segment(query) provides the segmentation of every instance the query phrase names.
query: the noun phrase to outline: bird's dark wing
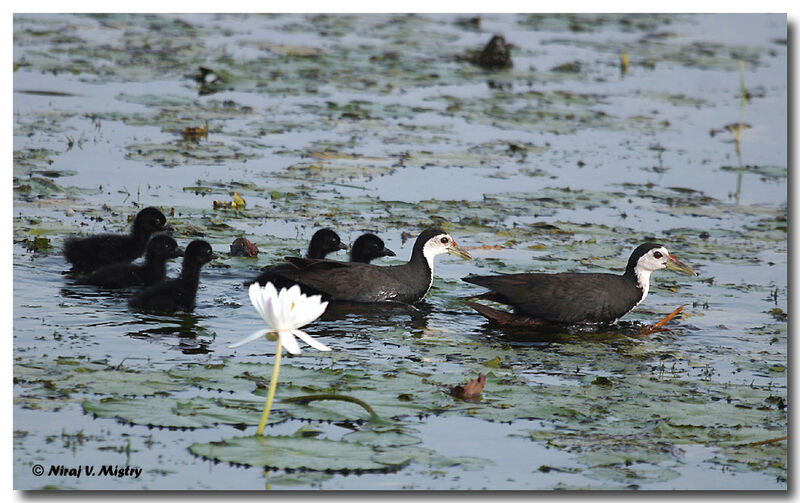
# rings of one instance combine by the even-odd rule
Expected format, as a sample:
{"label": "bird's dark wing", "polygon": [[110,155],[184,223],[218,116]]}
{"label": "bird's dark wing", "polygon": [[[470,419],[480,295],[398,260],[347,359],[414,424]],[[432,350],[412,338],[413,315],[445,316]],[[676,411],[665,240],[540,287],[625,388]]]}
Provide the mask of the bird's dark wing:
{"label": "bird's dark wing", "polygon": [[158,283],[144,289],[136,296],[129,300],[129,305],[134,308],[151,311],[165,312],[169,312],[177,310],[189,310],[193,307],[192,302],[193,299],[189,299],[181,285],[179,280],[170,280]]}
{"label": "bird's dark wing", "polygon": [[492,276],[476,276],[465,278],[465,281],[486,287],[494,293],[492,299],[512,306],[519,312],[533,318],[561,323],[602,322],[612,322],[632,309],[641,297],[641,292],[627,280],[620,276],[609,274],[583,274],[564,273],[560,274],[515,274]]}
{"label": "bird's dark wing", "polygon": [[291,257],[286,259],[299,268],[291,272],[280,271],[280,276],[298,284],[303,288],[323,295],[326,299],[353,302],[379,302],[397,300],[397,293],[403,291],[404,285],[390,273],[391,267],[381,267],[363,263],[343,262],[320,259],[302,259]]}
{"label": "bird's dark wing", "polygon": [[313,268],[315,270],[323,270],[340,268],[345,267],[345,268],[351,263],[324,259],[316,259],[296,257],[284,257],[287,263],[297,269],[302,269]]}
{"label": "bird's dark wing", "polygon": [[137,266],[125,263],[126,264],[113,264],[99,269],[85,280],[86,284],[109,288],[123,288],[131,286],[144,286],[144,281],[141,275],[141,268]]}
{"label": "bird's dark wing", "polygon": [[94,270],[100,267],[118,262],[129,262],[140,256],[145,248],[128,236],[122,235],[103,234],[82,238],[68,238],[64,245],[64,254],[67,260],[78,270]]}
{"label": "bird's dark wing", "polygon": [[245,281],[243,285],[248,286],[256,282],[263,286],[270,282],[276,289],[287,288],[291,287],[294,283],[281,276],[281,272],[286,273],[291,273],[297,270],[297,267],[289,263],[282,263],[266,268],[256,279]]}

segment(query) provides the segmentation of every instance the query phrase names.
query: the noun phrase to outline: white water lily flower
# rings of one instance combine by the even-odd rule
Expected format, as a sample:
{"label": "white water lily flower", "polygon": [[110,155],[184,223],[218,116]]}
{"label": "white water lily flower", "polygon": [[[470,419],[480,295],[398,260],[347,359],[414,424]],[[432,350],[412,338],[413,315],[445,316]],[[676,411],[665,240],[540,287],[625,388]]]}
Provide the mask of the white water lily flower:
{"label": "white water lily flower", "polygon": [[263,337],[270,333],[276,333],[281,344],[292,354],[300,354],[301,350],[295,338],[299,338],[312,347],[321,351],[330,351],[331,348],[315,340],[300,328],[312,322],[322,315],[327,307],[328,302],[321,302],[321,296],[317,295],[309,297],[302,293],[298,285],[294,285],[288,289],[283,288],[278,292],[272,283],[268,282],[263,288],[257,282],[250,285],[249,290],[250,300],[269,328],[259,330],[239,342],[228,346],[232,348],[238,347]]}

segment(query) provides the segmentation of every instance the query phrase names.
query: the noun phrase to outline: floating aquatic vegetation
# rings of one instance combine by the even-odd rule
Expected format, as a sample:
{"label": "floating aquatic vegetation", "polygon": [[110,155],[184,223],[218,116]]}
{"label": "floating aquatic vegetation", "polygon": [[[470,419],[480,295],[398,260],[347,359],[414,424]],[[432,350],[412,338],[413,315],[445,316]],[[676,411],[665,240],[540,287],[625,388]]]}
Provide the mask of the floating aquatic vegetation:
{"label": "floating aquatic vegetation", "polygon": [[547,31],[594,32],[611,28],[618,29],[624,32],[650,31],[663,28],[683,18],[672,14],[608,14],[574,13],[572,14],[530,14],[517,21],[520,25],[538,30]]}
{"label": "floating aquatic vegetation", "polygon": [[213,204],[214,209],[243,209],[246,207],[246,203],[244,199],[235,191],[232,195],[232,201],[224,201],[214,200],[212,204]]}
{"label": "floating aquatic vegetation", "polygon": [[[445,102],[445,115],[454,116],[475,124],[487,124],[503,129],[531,132],[542,131],[560,134],[574,133],[586,129],[623,130],[641,129],[656,131],[664,128],[659,119],[651,116],[644,116],[625,118],[615,117],[606,112],[606,107],[596,106],[603,103],[603,98],[599,96],[577,94],[566,91],[541,91],[533,89],[529,90],[468,99],[447,95],[432,97],[427,100],[432,103]],[[596,105],[595,109],[588,107],[592,104]]]}
{"label": "floating aquatic vegetation", "polygon": [[[111,398],[96,400],[85,400],[82,405],[85,412],[100,417],[115,418],[127,423],[168,428],[206,428],[219,424],[242,425],[257,424],[263,402],[254,400],[248,401],[225,398],[212,398],[194,397],[190,399],[179,399],[164,397],[153,397],[141,399],[127,399]],[[273,415],[271,424],[285,420],[285,416],[279,412]]]}
{"label": "floating aquatic vegetation", "polygon": [[144,162],[150,165],[157,165],[167,167],[174,167],[180,165],[222,165],[226,162],[233,161],[244,161],[258,158],[258,155],[221,142],[211,141],[205,141],[201,143],[184,142],[180,143],[140,143],[128,145],[127,159]]}
{"label": "floating aquatic vegetation", "polygon": [[15,366],[15,381],[26,382],[40,382],[51,388],[67,394],[74,393],[96,394],[100,395],[104,394],[122,396],[145,396],[184,389],[185,385],[171,378],[165,372],[150,372],[144,373],[127,370],[109,368],[108,365],[80,360],[61,359],[54,361],[41,360],[29,362],[18,362]]}
{"label": "floating aquatic vegetation", "polygon": [[755,165],[751,166],[722,166],[720,169],[724,171],[740,172],[752,174],[756,175],[765,180],[774,181],[778,181],[787,177],[788,173],[787,167],[779,166],[761,166]]}
{"label": "floating aquatic vegetation", "polygon": [[264,468],[336,472],[395,471],[410,461],[412,453],[404,452],[402,456],[389,459],[385,456],[376,460],[377,451],[371,446],[358,443],[316,438],[279,436],[235,437],[205,444],[195,443],[188,448],[192,453],[206,458]]}
{"label": "floating aquatic vegetation", "polygon": [[24,244],[28,251],[31,251],[39,253],[45,253],[50,251],[54,248],[49,238],[44,237],[40,236],[36,236],[29,238],[25,238],[20,241],[14,241]]}

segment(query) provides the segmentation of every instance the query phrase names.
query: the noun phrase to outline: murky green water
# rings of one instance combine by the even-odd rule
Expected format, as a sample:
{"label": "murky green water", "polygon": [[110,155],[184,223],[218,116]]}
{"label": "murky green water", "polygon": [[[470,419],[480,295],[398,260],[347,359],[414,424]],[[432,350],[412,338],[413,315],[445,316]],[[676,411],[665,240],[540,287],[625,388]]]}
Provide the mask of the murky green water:
{"label": "murky green water", "polygon": [[[484,15],[477,25],[466,16],[17,15],[14,19],[14,488],[139,489],[556,489],[787,489],[786,441],[771,441],[787,434],[787,104],[786,16],[776,15],[624,16]],[[253,442],[272,359],[270,344],[227,348],[261,325],[240,283],[280,257],[301,252],[314,229],[330,225],[349,243],[364,231],[376,232],[405,260],[414,241],[400,238],[434,224],[444,227],[477,258],[473,263],[440,257],[434,287],[418,309],[332,309],[308,331],[335,349],[331,354],[305,353],[284,359],[268,449]],[[533,334],[492,328],[461,301],[481,291],[458,278],[495,271],[618,271],[638,242],[656,238],[701,273],[698,279],[656,272],[649,298],[612,331]],[[70,233],[119,232],[142,204],[165,209],[180,245],[202,235],[222,257],[203,270],[196,311],[186,316],[151,316],[127,310],[128,291],[111,294],[76,284],[58,250]],[[497,32],[514,45],[512,70],[486,71],[468,61]],[[369,403],[384,421],[370,422],[363,409],[346,402],[285,403],[284,398],[315,392],[345,393]],[[139,477],[49,475],[50,466],[141,467]],[[446,394],[447,386],[465,383],[482,372],[488,376],[480,403],[464,402]],[[667,332],[639,339],[640,325],[653,323],[681,304],[689,304]],[[260,247],[257,259],[228,257],[229,244],[241,234]],[[213,200],[230,201],[235,190],[248,202],[245,210],[214,210]],[[214,70],[221,80],[206,86],[194,80],[200,66]],[[192,142],[180,133],[207,123],[208,135]]]}

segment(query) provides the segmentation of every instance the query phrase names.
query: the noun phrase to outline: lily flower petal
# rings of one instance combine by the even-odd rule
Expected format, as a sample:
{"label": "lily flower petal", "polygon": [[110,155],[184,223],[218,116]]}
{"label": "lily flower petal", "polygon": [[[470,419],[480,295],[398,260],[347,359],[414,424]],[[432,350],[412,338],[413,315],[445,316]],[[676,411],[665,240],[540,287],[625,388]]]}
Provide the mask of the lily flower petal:
{"label": "lily flower petal", "polygon": [[[326,309],[328,304],[327,302],[318,302],[321,298],[319,295],[308,298],[302,307],[302,311],[303,315],[298,317],[295,324],[296,328],[302,327],[310,323],[320,317]],[[310,299],[316,299],[312,303]]]}
{"label": "lily flower petal", "polygon": [[249,286],[248,292],[251,302],[256,310],[265,322],[269,323],[266,316],[266,306],[262,294],[262,289],[258,282],[254,282]]}
{"label": "lily flower petal", "polygon": [[291,332],[279,332],[279,336],[281,344],[285,347],[287,351],[293,354],[300,354],[301,350],[295,338]]}
{"label": "lily flower petal", "polygon": [[279,330],[282,325],[282,323],[280,319],[279,308],[280,301],[278,295],[266,298],[266,320],[269,325],[275,330]]}
{"label": "lily flower petal", "polygon": [[264,296],[266,302],[265,304],[267,316],[267,321],[271,327],[277,330],[281,322],[278,317],[277,304],[279,301],[279,294],[272,283],[268,282],[262,293]]}
{"label": "lily flower petal", "polygon": [[331,348],[317,341],[303,331],[298,329],[296,329],[291,332],[293,336],[297,337],[299,338],[312,347],[320,351],[331,351]]}
{"label": "lily flower petal", "polygon": [[267,329],[262,329],[253,333],[244,339],[236,343],[232,344],[227,347],[231,348],[235,348],[256,340],[267,335],[271,331]]}
{"label": "lily flower petal", "polygon": [[284,294],[282,308],[283,306],[283,320],[287,325],[287,327],[292,324],[292,328],[300,327],[296,323],[297,314],[302,312],[299,308],[302,302],[301,299],[302,294],[299,285],[294,284],[287,290],[282,290],[281,293]]}

